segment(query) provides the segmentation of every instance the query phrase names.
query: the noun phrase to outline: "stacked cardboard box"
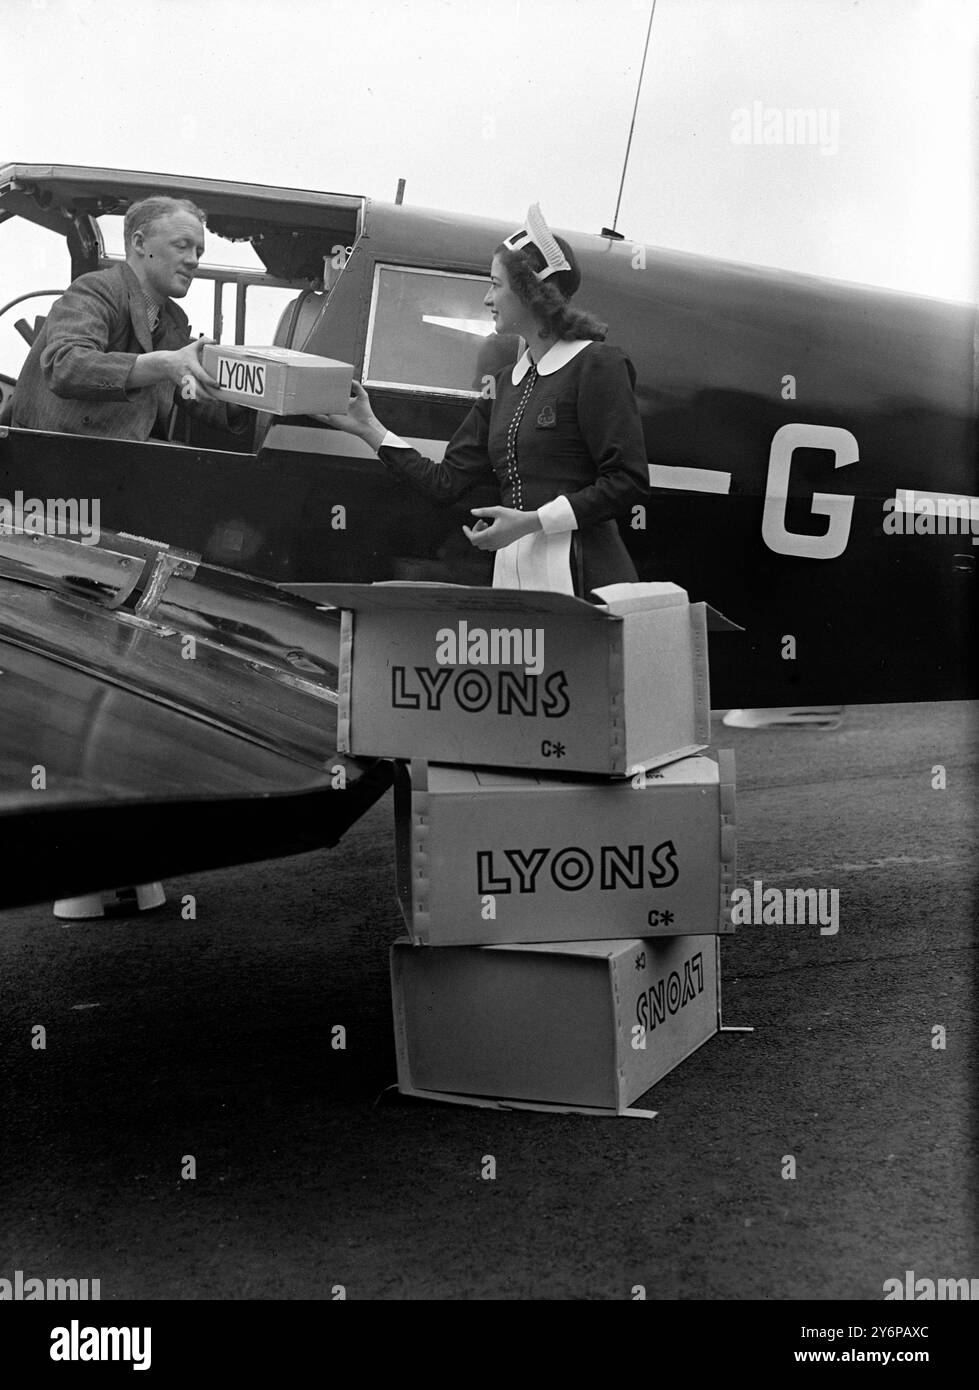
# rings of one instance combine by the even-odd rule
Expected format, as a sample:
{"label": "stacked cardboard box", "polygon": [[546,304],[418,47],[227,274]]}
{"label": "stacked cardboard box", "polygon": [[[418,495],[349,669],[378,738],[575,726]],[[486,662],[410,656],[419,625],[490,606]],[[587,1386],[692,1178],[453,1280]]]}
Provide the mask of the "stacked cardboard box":
{"label": "stacked cardboard box", "polygon": [[720,764],[699,755],[617,782],[582,782],[414,762],[398,769],[395,794],[399,898],[411,941],[426,945],[479,945],[713,933],[733,931],[728,901],[735,850],[733,760],[723,754]]}
{"label": "stacked cardboard box", "polygon": [[601,607],[568,596],[439,585],[323,585],[318,595],[342,609],[338,751],[399,758],[395,800],[399,899],[410,938],[393,946],[391,961],[400,1090],[473,1104],[628,1113],[633,1100],[718,1031],[718,936],[731,930],[729,899],[735,876],[734,758],[701,756],[709,741],[707,630],[734,626],[672,584],[616,585],[600,591]]}

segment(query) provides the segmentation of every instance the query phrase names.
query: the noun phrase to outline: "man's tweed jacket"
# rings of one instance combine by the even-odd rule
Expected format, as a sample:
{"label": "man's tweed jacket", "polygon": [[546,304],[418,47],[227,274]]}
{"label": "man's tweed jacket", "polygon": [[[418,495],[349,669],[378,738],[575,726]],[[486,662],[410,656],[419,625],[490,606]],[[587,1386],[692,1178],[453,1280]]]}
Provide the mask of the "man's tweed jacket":
{"label": "man's tweed jacket", "polygon": [[[17,427],[145,441],[152,432],[163,438],[175,395],[185,409],[219,428],[231,429],[224,403],[179,400],[180,390],[168,381],[127,390],[126,383],[137,355],[157,350],[175,350],[190,342],[189,319],[170,298],[164,301],[155,333],[150,331],[146,302],[138,279],[127,263],[80,276],[53,306],[24,363],[13,398],[11,423]],[[252,417],[249,413],[235,425],[239,434]]]}

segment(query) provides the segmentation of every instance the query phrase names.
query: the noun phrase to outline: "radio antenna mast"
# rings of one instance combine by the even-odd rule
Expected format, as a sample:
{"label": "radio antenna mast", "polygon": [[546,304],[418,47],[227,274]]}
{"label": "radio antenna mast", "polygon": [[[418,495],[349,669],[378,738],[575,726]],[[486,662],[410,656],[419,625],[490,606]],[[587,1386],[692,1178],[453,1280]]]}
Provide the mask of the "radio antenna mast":
{"label": "radio antenna mast", "polygon": [[635,101],[629,131],[627,144],[613,222],[611,229],[603,228],[602,235],[621,240],[625,238],[616,229],[630,152],[650,40],[656,0],[652,0],[642,62],[638,81]]}

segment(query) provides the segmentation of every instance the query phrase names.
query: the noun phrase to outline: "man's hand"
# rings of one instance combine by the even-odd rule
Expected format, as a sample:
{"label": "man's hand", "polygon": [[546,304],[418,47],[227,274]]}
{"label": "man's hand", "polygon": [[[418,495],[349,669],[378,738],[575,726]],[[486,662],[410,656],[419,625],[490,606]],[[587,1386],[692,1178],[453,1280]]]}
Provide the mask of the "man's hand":
{"label": "man's hand", "polygon": [[471,528],[464,525],[462,529],[472,544],[480,550],[496,551],[510,544],[524,536],[543,529],[536,511],[523,511],[497,506],[471,509],[473,515],[481,519]]}
{"label": "man's hand", "polygon": [[201,397],[214,400],[220,399],[218,395],[219,383],[203,369],[200,359],[203,347],[215,340],[202,337],[177,350],[160,350],[137,356],[126,386],[132,388],[164,381],[169,381],[180,388],[184,399],[194,400]]}
{"label": "man's hand", "polygon": [[219,383],[205,371],[201,363],[201,356],[204,345],[215,341],[202,336],[181,348],[164,354],[169,360],[166,365],[167,377],[180,387],[183,399],[195,400],[201,398],[219,400]]}

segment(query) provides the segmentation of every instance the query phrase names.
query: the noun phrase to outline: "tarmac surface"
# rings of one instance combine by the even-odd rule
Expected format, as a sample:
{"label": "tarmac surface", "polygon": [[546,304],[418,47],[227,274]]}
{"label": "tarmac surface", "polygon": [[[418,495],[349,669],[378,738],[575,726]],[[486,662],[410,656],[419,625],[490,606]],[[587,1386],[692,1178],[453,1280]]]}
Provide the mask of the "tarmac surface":
{"label": "tarmac surface", "polygon": [[[394,888],[390,793],[332,850],[167,883],[168,905],[137,920],[62,925],[47,904],[0,914],[3,1134],[0,1276],[100,1278],[102,1299],[333,1299],[340,1284],[349,1300],[629,1300],[641,1284],[647,1299],[881,1299],[885,1279],[976,1277],[975,987],[977,706],[957,704],[851,707],[839,731],[739,731],[713,724],[715,745],[737,751],[739,884],[839,890],[839,932],[823,936],[817,926],[743,926],[722,944],[724,1023],[755,1028],[716,1036],[636,1103],[658,1111],[654,1120],[484,1110],[403,1098],[396,1091],[387,948],[402,929]],[[194,895],[196,919],[182,920],[182,897]],[[334,1025],[346,1028],[346,1049],[331,1048]],[[185,1154],[196,1159],[196,1179],[181,1177]],[[30,1045],[37,1024],[47,1031],[43,1051]],[[482,1178],[485,1155],[496,1158],[496,1178]]]}

